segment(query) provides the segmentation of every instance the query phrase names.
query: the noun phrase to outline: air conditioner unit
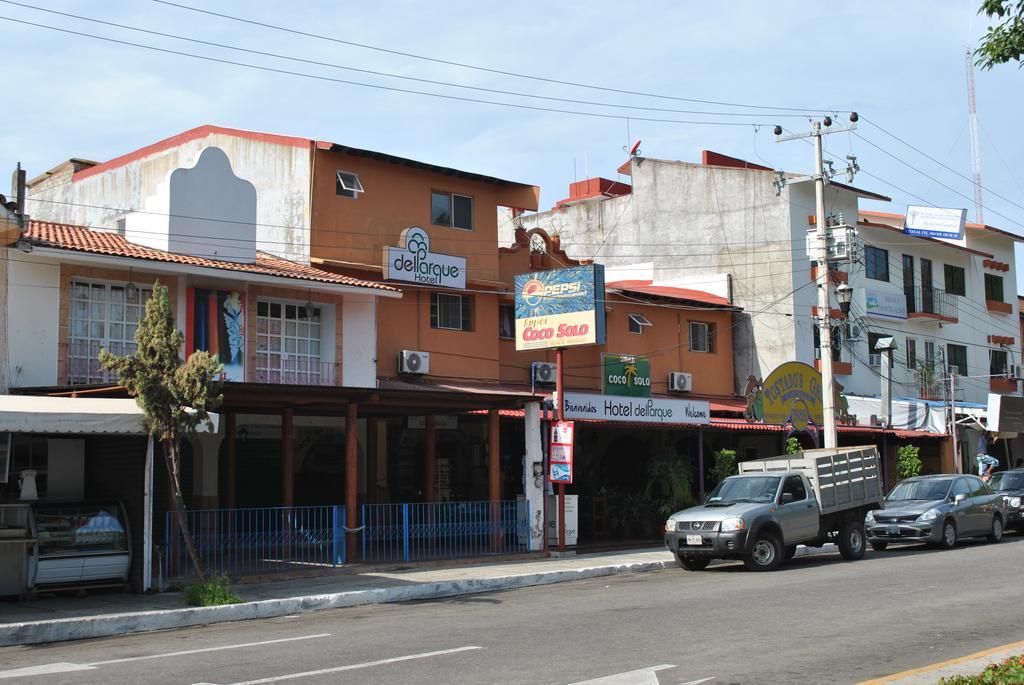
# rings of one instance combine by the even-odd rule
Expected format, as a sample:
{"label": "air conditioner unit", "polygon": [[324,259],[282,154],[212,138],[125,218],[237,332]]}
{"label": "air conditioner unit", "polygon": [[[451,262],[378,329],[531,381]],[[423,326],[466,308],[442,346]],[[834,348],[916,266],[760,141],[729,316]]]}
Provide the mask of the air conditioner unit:
{"label": "air conditioner unit", "polygon": [[1008,372],[1008,378],[1012,380],[1019,380],[1024,378],[1024,368],[1020,365],[1010,365],[1007,370]]}
{"label": "air conditioner unit", "polygon": [[542,362],[533,362],[531,365],[531,374],[533,382],[539,384],[555,384],[557,380],[557,364]]}
{"label": "air conditioner unit", "polygon": [[412,350],[401,350],[399,357],[399,372],[405,374],[413,374],[420,375],[429,373],[429,360],[430,356],[428,352]]}
{"label": "air conditioner unit", "polygon": [[669,375],[668,383],[670,391],[679,392],[690,392],[692,389],[692,373],[676,372],[671,372]]}

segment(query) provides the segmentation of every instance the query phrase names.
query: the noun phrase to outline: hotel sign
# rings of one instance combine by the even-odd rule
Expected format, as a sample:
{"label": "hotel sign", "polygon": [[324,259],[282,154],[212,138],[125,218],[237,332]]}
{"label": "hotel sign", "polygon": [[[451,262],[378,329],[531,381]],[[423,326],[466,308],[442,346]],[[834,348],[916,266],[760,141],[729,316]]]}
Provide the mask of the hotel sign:
{"label": "hotel sign", "polygon": [[628,422],[703,425],[709,424],[710,408],[708,401],[653,398],[632,398],[583,393],[566,393],[563,401],[565,419],[584,419]]}
{"label": "hotel sign", "polygon": [[517,351],[599,344],[605,343],[604,268],[600,265],[589,265],[519,275],[515,277],[515,320],[516,347]]}
{"label": "hotel sign", "polygon": [[911,235],[933,238],[958,240],[963,238],[966,220],[966,209],[953,209],[919,206],[908,206],[903,229],[904,233]]}
{"label": "hotel sign", "polygon": [[466,258],[430,252],[429,237],[425,230],[419,227],[411,227],[402,232],[399,247],[386,246],[384,250],[383,279],[396,280],[448,288],[466,289]]}

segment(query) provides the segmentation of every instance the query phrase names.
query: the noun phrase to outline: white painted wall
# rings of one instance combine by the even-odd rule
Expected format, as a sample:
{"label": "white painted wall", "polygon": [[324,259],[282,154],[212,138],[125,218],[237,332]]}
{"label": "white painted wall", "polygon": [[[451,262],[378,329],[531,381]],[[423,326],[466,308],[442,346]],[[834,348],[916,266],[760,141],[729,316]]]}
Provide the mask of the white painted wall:
{"label": "white painted wall", "polygon": [[[213,146],[225,151],[235,175],[248,181],[255,187],[258,199],[256,215],[257,230],[256,249],[288,259],[308,263],[310,216],[310,149],[214,132],[201,139],[189,140],[175,147],[157,152],[112,169],[72,182],[69,176],[62,175],[51,184],[43,183],[29,190],[28,209],[33,219],[61,222],[113,230],[119,218],[146,208],[147,199],[158,195],[169,174],[178,168],[191,168],[204,149]],[[130,220],[138,234],[143,230],[151,231],[146,224],[158,217],[135,215]]]}
{"label": "white painted wall", "polygon": [[376,387],[377,382],[376,361],[376,297],[369,296],[345,295],[342,309],[342,348],[341,352],[342,374],[342,385],[350,387]]}
{"label": "white painted wall", "polygon": [[60,276],[59,265],[16,250],[8,250],[8,299],[7,318],[8,380],[10,388],[57,385],[59,296]]}

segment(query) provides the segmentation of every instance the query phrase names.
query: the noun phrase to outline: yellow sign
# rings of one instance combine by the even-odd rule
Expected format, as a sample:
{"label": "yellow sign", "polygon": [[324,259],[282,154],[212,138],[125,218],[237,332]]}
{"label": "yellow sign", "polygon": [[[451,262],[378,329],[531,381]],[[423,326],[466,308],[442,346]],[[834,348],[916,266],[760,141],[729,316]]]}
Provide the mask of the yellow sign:
{"label": "yellow sign", "polygon": [[787,362],[774,369],[762,383],[763,399],[763,419],[766,424],[783,425],[790,421],[796,429],[804,428],[809,422],[819,426],[823,425],[822,379],[820,373],[809,365],[799,362]]}

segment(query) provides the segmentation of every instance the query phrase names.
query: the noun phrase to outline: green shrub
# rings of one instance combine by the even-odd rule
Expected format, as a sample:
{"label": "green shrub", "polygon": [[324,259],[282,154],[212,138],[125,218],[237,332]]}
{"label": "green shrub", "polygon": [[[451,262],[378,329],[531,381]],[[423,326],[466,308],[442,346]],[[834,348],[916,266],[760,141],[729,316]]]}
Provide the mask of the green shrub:
{"label": "green shrub", "polygon": [[189,605],[196,606],[213,606],[240,603],[244,601],[241,597],[231,590],[225,578],[211,578],[190,585],[185,588],[185,596]]}
{"label": "green shrub", "polygon": [[939,685],[1024,685],[1024,655],[1018,655],[1007,659],[998,664],[990,664],[979,674],[968,676],[957,676],[949,678],[944,678],[939,681]]}
{"label": "green shrub", "polygon": [[785,446],[786,454],[796,454],[802,451],[803,449],[798,438],[794,437],[791,437],[787,439]]}
{"label": "green shrub", "polygon": [[736,451],[728,449],[722,449],[714,452],[714,462],[712,468],[711,475],[713,483],[716,484],[728,477],[737,473],[736,460]]}
{"label": "green shrub", "polygon": [[912,445],[904,445],[898,449],[897,475],[900,480],[920,475],[922,468],[922,463],[919,456],[919,447]]}

